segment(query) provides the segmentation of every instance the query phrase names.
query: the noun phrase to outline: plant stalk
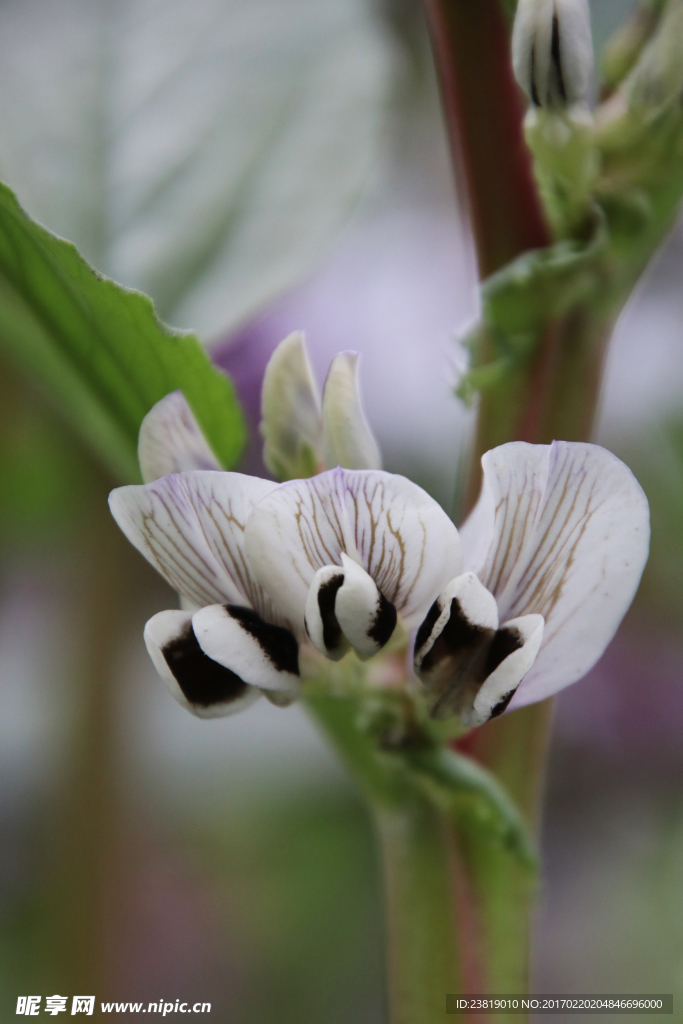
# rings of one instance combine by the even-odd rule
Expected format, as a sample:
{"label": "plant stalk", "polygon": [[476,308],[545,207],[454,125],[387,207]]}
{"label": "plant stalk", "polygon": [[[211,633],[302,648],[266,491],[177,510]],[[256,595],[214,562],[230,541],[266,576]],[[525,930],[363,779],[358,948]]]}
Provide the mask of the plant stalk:
{"label": "plant stalk", "polygon": [[379,810],[375,815],[381,847],[384,872],[388,950],[389,1021],[393,1024],[435,1024],[444,1020],[447,994],[462,992],[462,981],[459,975],[455,906],[455,850],[454,837],[443,814],[425,800],[415,796],[402,810],[389,811]]}
{"label": "plant stalk", "polygon": [[547,246],[551,238],[534,179],[531,158],[523,136],[523,110],[511,67],[509,25],[499,0],[424,0],[441,90],[442,100],[456,178],[461,194],[466,197],[477,251],[480,277],[487,277],[527,250]]}
{"label": "plant stalk", "polygon": [[[508,20],[499,0],[425,0],[457,182],[467,195],[481,278],[488,276],[528,250],[548,246],[552,241],[533,173],[532,160],[523,136],[523,109],[512,71]],[[508,441],[520,439],[538,443],[560,436],[575,439],[591,430],[603,356],[596,360],[591,327],[584,345],[575,346],[578,324],[557,324],[543,342],[534,361],[481,397],[475,445],[465,500],[467,513],[477,499],[481,481],[480,457],[486,450]],[[453,827],[453,834],[463,865],[456,879],[461,934],[460,949],[476,946],[483,993],[524,992],[528,986],[530,951],[530,923],[535,888],[518,864]],[[461,748],[496,774],[519,805],[534,833],[538,830],[550,717],[550,701],[505,716],[471,733]]]}

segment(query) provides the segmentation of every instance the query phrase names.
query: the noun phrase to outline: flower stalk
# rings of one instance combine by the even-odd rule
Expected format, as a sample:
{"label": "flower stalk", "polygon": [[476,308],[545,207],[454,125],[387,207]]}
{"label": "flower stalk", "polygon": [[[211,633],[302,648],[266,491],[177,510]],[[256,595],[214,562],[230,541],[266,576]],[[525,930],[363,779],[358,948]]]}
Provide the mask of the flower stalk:
{"label": "flower stalk", "polygon": [[[519,990],[526,975],[528,949],[523,931],[510,911],[509,895],[486,887],[494,866],[512,871],[518,899],[527,898],[534,886],[533,855],[513,805],[494,780],[469,760],[429,744],[428,737],[413,736],[412,746],[378,754],[371,730],[364,729],[361,702],[311,693],[305,700],[307,708],[332,743],[369,802],[378,838],[384,879],[387,949],[389,1021],[393,1024],[436,1024],[443,1019],[447,994]],[[486,827],[484,793],[491,816]]]}
{"label": "flower stalk", "polygon": [[425,799],[416,796],[399,811],[376,810],[375,819],[380,842],[384,875],[388,948],[388,990],[391,1024],[436,1024],[444,1019],[445,994],[463,992],[454,912],[456,857],[456,848],[453,833],[445,816]]}

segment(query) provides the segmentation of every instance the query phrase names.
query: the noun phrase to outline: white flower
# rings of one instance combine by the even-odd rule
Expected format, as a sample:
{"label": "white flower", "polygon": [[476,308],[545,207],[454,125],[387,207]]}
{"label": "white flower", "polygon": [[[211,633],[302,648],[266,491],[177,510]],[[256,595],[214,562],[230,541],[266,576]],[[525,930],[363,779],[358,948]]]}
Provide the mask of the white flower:
{"label": "white flower", "polygon": [[[223,473],[182,393],[176,390],[157,403],[144,419],[139,433],[138,454],[144,485],[119,488],[110,495],[110,509],[123,532],[180,595],[181,610],[161,611],[147,623],[144,636],[152,661],[177,701],[200,717],[215,717],[239,711],[263,694],[275,704],[289,704],[299,689],[298,643],[287,614],[280,613],[255,577],[245,553],[244,529],[253,508],[277,484],[235,473]],[[342,353],[333,360],[320,402],[301,332],[296,332],[279,345],[268,366],[263,387],[263,432],[273,468],[287,476],[297,468],[313,472],[328,458],[350,465],[380,465],[380,454],[360,405],[356,353]]]}
{"label": "white flower", "polygon": [[512,37],[513,66],[516,78],[535,106],[559,109],[585,103],[590,85],[593,67],[593,53],[588,0],[519,0]]}
{"label": "white flower", "polygon": [[560,442],[540,447],[516,441],[493,450],[483,456],[484,482],[480,500],[461,530],[466,574],[452,581],[430,610],[417,635],[414,665],[424,684],[434,715],[458,713],[465,724],[477,725],[510,707],[517,707],[548,697],[582,677],[601,656],[633,599],[647,558],[650,534],[648,501],[629,469],[608,451],[591,444]]}
{"label": "white flower", "polygon": [[353,649],[362,660],[374,656],[388,642],[400,618],[409,630],[417,630],[414,666],[433,716],[459,715],[465,725],[477,725],[503,710],[548,696],[582,676],[601,655],[633,598],[647,555],[649,532],[647,500],[632,474],[618,459],[596,445],[559,443],[548,446],[508,444],[485,455],[483,496],[460,534],[438,504],[408,479],[376,470],[333,470],[280,485],[232,473],[201,471],[174,474],[147,485],[119,488],[110,499],[113,514],[126,535],[192,607],[158,614],[146,625],[145,636],[153,661],[179,700],[202,717],[230,713],[264,692],[277,702],[291,699],[299,685],[298,644],[309,642],[334,661]]}
{"label": "white flower", "polygon": [[232,713],[252,703],[263,692],[278,702],[297,696],[299,681],[298,645],[287,619],[279,614],[255,577],[245,554],[244,527],[255,505],[276,486],[271,482],[234,473],[198,471],[169,475],[149,484],[117,488],[110,496],[110,511],[127,537],[181,596],[185,608],[160,612],[147,623],[144,636],[153,663],[177,700],[200,717],[214,717]]}

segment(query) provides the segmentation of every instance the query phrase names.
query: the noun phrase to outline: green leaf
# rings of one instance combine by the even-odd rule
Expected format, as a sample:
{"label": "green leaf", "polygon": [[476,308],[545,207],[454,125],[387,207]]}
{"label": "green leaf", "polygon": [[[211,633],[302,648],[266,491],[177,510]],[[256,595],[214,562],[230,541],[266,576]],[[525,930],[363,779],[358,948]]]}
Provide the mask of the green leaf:
{"label": "green leaf", "polygon": [[401,57],[377,5],[361,0],[192,0],[129,0],[121,5],[94,0],[0,4],[0,178],[11,184],[29,213],[59,235],[72,239],[93,266],[124,284],[148,293],[164,321],[198,331],[204,339],[234,327],[311,271],[342,222],[349,215],[384,149],[388,107]]}
{"label": "green leaf", "polygon": [[525,253],[485,281],[482,287],[483,319],[464,342],[471,354],[470,370],[460,379],[457,394],[468,402],[475,392],[493,388],[503,383],[515,367],[533,358],[547,328],[560,317],[587,303],[593,303],[597,309],[613,300],[605,271],[608,237],[602,212],[595,208],[592,236],[586,241],[562,240],[546,248]]}
{"label": "green leaf", "polygon": [[218,458],[227,469],[238,460],[245,438],[245,428],[231,382],[213,366],[196,337],[172,332],[158,321],[151,300],[141,293],[129,291],[96,273],[80,256],[74,245],[52,235],[27,217],[9,188],[0,184],[0,343],[49,389],[76,428],[116,474],[126,481],[139,479],[136,451],[139,425],[150,408],[166,394],[180,387]]}

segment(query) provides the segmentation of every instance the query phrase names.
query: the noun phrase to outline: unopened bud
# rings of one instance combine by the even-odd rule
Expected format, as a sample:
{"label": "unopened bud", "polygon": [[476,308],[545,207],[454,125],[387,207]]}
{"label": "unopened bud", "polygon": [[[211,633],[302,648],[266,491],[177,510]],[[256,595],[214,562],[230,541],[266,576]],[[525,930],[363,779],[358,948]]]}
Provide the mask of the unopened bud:
{"label": "unopened bud", "polygon": [[593,53],[588,0],[519,0],[512,38],[514,72],[518,82],[536,107],[561,109],[585,103],[590,85],[593,67]]}

